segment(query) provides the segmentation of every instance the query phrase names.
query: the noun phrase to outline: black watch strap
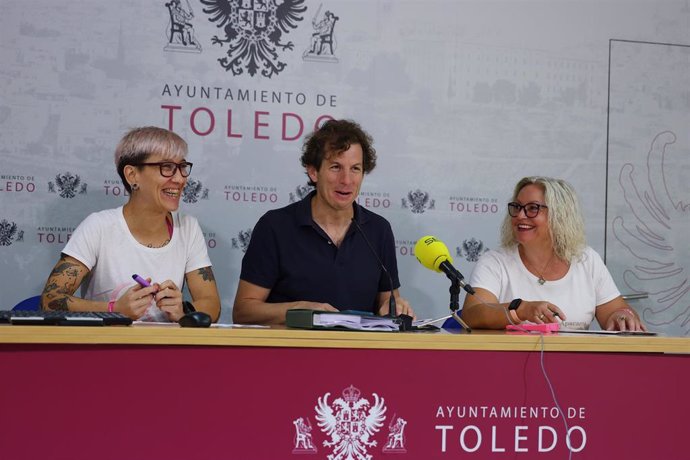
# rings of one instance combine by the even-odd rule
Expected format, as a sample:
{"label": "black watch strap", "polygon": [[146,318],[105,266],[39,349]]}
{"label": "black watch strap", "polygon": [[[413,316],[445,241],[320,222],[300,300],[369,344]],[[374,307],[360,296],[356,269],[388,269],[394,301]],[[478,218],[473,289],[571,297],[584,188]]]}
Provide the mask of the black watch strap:
{"label": "black watch strap", "polygon": [[509,305],[508,310],[517,310],[517,309],[520,305],[522,303],[522,299],[518,298],[512,300]]}

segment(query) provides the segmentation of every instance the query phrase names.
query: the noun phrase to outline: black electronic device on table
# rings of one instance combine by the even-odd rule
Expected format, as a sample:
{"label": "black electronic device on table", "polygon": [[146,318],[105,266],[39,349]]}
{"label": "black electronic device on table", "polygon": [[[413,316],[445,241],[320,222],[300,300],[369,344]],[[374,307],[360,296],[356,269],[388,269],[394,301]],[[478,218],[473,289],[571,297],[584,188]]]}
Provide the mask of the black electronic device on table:
{"label": "black electronic device on table", "polygon": [[181,327],[210,327],[212,321],[210,315],[204,312],[198,311],[194,311],[188,313],[181,317],[178,322]]}
{"label": "black electronic device on table", "polygon": [[48,325],[71,326],[102,326],[125,325],[132,325],[132,319],[118,312],[101,312],[50,311],[44,310],[0,310],[0,324],[27,325]]}

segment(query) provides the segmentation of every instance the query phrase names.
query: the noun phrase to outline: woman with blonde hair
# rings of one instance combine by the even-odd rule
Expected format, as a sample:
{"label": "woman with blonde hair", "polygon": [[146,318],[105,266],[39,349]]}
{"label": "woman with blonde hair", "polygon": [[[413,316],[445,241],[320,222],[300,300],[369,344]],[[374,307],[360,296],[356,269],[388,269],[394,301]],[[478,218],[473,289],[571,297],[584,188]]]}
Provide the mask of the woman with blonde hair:
{"label": "woman with blonde hair", "polygon": [[638,315],[623,299],[601,257],[586,244],[584,224],[578,199],[572,186],[563,180],[546,177],[526,177],[517,182],[501,231],[501,249],[486,252],[479,260],[471,276],[470,283],[476,291],[476,296],[466,296],[462,313],[463,319],[473,328],[503,329],[507,324],[527,321],[538,324],[562,321],[569,328],[587,329],[594,317],[605,330],[647,330]]}

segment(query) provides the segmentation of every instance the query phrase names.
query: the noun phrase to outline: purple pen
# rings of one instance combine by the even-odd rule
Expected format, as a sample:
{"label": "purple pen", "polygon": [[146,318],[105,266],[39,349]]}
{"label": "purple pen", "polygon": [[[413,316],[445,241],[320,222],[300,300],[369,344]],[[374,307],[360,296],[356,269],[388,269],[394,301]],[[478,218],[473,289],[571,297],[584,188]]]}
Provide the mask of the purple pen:
{"label": "purple pen", "polygon": [[131,276],[133,277],[132,278],[143,287],[150,287],[150,283],[145,279],[138,275],[139,274],[135,274]]}

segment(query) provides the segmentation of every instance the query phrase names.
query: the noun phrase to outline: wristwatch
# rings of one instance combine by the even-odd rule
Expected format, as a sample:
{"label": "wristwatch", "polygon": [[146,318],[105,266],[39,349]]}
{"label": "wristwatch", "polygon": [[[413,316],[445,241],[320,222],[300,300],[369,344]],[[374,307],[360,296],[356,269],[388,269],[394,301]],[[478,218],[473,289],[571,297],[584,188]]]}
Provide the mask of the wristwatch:
{"label": "wristwatch", "polygon": [[513,322],[517,324],[521,323],[523,321],[518,317],[517,313],[517,309],[521,304],[523,299],[517,298],[513,300],[512,300],[509,305],[508,307],[508,311]]}

